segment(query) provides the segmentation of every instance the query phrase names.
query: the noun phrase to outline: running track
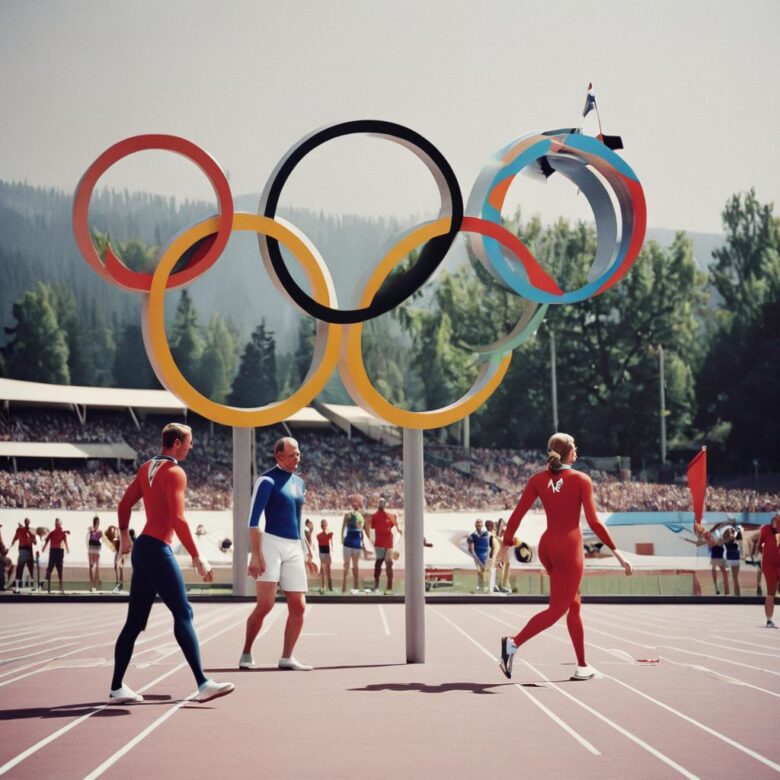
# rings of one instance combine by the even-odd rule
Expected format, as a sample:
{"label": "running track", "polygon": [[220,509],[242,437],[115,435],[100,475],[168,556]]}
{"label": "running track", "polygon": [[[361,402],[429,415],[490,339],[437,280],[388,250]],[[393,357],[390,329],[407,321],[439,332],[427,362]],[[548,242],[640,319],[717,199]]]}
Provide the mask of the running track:
{"label": "running track", "polygon": [[584,605],[588,659],[605,677],[585,683],[569,682],[573,658],[564,623],[529,643],[516,659],[513,681],[506,681],[496,666],[500,635],[514,632],[540,605],[479,604],[427,606],[427,664],[405,665],[404,608],[397,604],[316,604],[311,607],[296,656],[319,667],[312,674],[276,671],[285,608],[278,603],[255,647],[256,671],[235,670],[249,603],[194,605],[206,669],[216,678],[233,680],[237,689],[231,696],[203,705],[188,701],[195,684],[173,639],[170,618],[164,607],[156,604],[125,679],[148,700],[135,706],[106,707],[113,643],[126,611],[124,604],[0,604],[0,777],[31,778],[225,777],[225,772],[248,777],[340,777],[360,771],[374,778],[404,777],[412,773],[433,777],[688,777],[760,778],[780,775],[780,740],[776,734],[780,700],[780,631],[765,630],[762,609],[753,605]]}

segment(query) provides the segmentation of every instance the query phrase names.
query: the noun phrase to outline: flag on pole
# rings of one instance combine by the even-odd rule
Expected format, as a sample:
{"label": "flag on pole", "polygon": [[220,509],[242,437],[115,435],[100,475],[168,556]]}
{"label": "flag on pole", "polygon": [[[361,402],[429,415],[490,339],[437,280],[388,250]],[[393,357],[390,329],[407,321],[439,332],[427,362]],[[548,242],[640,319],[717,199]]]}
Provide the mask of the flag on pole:
{"label": "flag on pole", "polygon": [[583,119],[590,111],[597,108],[596,104],[596,100],[595,96],[592,91],[593,87],[592,82],[588,84],[588,90],[585,103],[582,114]]}
{"label": "flag on pole", "polygon": [[687,469],[687,479],[692,498],[695,525],[701,526],[705,504],[705,498],[707,479],[707,469],[706,448],[704,445],[699,452],[690,462]]}

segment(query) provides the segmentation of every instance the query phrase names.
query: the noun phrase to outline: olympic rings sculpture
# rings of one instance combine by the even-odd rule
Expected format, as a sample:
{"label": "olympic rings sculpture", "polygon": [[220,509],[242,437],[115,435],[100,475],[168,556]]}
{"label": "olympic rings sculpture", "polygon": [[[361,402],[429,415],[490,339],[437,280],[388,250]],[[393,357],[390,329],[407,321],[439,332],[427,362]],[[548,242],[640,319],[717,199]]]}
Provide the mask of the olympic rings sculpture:
{"label": "olympic rings sculpture", "polygon": [[[278,163],[261,196],[258,214],[235,212],[227,178],[217,162],[194,143],[176,136],[156,134],[133,136],[111,146],[86,170],[75,191],[72,216],[74,238],[87,263],[108,282],[143,295],[142,325],[146,350],[160,382],[192,410],[210,420],[235,427],[260,427],[283,421],[312,401],[322,390],[336,366],[352,398],[369,413],[403,428],[426,429],[449,425],[477,410],[499,385],[509,367],[512,350],[536,332],[550,304],[578,302],[607,291],[625,275],[640,252],[646,228],[646,206],[642,187],[631,168],[614,152],[595,139],[571,130],[527,134],[513,141],[495,155],[479,175],[465,209],[457,180],[446,158],[427,139],[402,125],[380,120],[359,120],[330,125],[312,132],[294,145]],[[251,409],[242,409],[215,402],[195,390],[175,364],[165,330],[165,292],[191,283],[217,262],[233,231],[257,232],[261,258],[272,282],[290,302],[317,320],[313,362],[301,387],[286,400]],[[330,139],[357,133],[370,134],[404,146],[425,164],[437,184],[442,202],[438,218],[406,231],[374,267],[360,295],[359,309],[338,309],[335,289],[324,259],[301,231],[276,215],[281,192],[292,171],[308,153]],[[526,300],[516,328],[493,344],[473,348],[482,363],[474,384],[458,401],[440,409],[418,412],[403,410],[389,403],[375,388],[366,371],[362,353],[362,323],[393,309],[417,291],[441,264],[459,232],[467,233],[471,250],[502,285]],[[90,197],[101,175],[118,160],[148,148],[178,153],[198,165],[214,188],[220,212],[183,230],[164,247],[154,273],[138,273],[127,267],[109,245],[102,260],[94,245],[88,223]],[[521,240],[501,226],[501,208],[514,177],[525,168],[543,160],[548,171],[557,171],[574,183],[587,198],[596,219],[597,249],[586,285],[566,293],[541,266]],[[311,283],[310,296],[293,280],[279,247],[280,243],[290,251]],[[385,284],[391,272],[418,248],[420,252],[414,265]],[[181,270],[172,271],[184,257],[186,262]],[[620,210],[619,227],[614,203]]]}

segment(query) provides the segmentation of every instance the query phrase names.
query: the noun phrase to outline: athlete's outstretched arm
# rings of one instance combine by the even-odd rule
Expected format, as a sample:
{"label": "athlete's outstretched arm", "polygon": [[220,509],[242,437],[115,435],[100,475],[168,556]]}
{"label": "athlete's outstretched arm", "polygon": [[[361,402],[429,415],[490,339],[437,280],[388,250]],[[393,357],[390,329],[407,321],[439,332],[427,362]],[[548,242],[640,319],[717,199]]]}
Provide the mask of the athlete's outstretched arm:
{"label": "athlete's outstretched arm", "polygon": [[588,524],[601,541],[607,546],[624,569],[626,575],[632,574],[632,566],[622,555],[622,553],[618,550],[607,529],[603,524],[598,517],[593,496],[593,488],[591,479],[586,475],[582,475],[582,502]]}
{"label": "athlete's outstretched arm", "polygon": [[502,540],[504,546],[508,547],[512,547],[513,538],[524,516],[532,506],[538,495],[533,482],[529,481],[526,486],[516,507],[509,518]]}

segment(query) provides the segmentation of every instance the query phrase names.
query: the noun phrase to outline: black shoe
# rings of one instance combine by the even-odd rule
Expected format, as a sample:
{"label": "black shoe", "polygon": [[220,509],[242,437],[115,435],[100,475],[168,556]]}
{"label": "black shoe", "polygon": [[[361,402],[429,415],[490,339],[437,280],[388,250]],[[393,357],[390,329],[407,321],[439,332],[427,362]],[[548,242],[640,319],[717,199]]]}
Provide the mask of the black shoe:
{"label": "black shoe", "polygon": [[512,673],[514,655],[516,651],[512,637],[501,637],[501,652],[500,669],[508,679],[511,679]]}

